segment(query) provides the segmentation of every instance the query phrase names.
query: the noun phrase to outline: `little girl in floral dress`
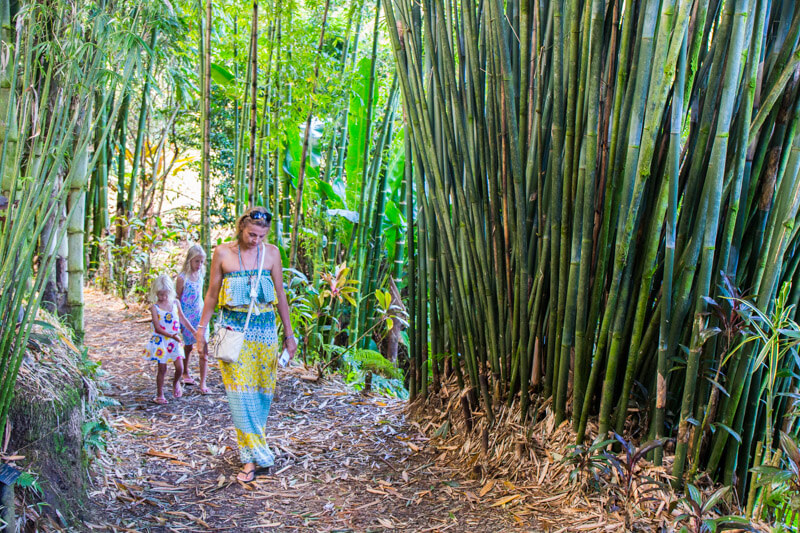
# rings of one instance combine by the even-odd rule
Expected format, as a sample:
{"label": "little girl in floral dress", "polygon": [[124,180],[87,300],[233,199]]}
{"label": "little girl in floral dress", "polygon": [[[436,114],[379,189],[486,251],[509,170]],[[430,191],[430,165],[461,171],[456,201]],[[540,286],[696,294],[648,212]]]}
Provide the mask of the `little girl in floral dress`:
{"label": "little girl in floral dress", "polygon": [[175,290],[171,279],[166,275],[162,274],[153,281],[150,292],[151,309],[153,332],[144,350],[143,356],[150,361],[156,361],[158,365],[156,385],[157,385],[157,396],[152,400],[158,404],[167,404],[163,391],[163,386],[168,363],[173,362],[175,369],[173,381],[173,396],[178,399],[183,395],[180,380],[183,370],[183,354],[179,323],[184,324],[194,335],[196,331],[183,314],[180,304],[175,298]]}
{"label": "little girl in floral dress", "polygon": [[[203,303],[203,282],[205,269],[206,253],[200,245],[194,244],[189,249],[181,272],[177,277],[175,282],[177,295],[186,318],[194,329],[198,325],[202,311]],[[192,385],[196,384],[189,372],[189,361],[191,352],[196,341],[194,331],[182,326],[181,330],[184,341],[183,384]],[[200,378],[199,391],[204,395],[210,392],[206,385],[208,351],[207,345],[203,343],[203,350],[198,354],[199,360],[199,372]],[[204,334],[206,341],[208,338],[207,329]]]}

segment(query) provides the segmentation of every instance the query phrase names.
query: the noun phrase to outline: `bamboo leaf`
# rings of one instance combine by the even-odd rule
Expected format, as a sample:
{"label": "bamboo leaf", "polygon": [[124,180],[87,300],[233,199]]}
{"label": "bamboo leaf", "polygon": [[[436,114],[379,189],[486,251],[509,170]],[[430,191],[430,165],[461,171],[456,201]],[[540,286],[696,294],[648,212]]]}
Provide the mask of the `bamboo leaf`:
{"label": "bamboo leaf", "polygon": [[223,66],[212,62],[210,66],[211,77],[214,82],[220,85],[227,86],[231,85],[235,80],[235,76]]}
{"label": "bamboo leaf", "polygon": [[714,422],[712,425],[713,428],[720,428],[726,431],[730,435],[738,442],[741,443],[742,441],[741,436],[729,426],[721,422]]}

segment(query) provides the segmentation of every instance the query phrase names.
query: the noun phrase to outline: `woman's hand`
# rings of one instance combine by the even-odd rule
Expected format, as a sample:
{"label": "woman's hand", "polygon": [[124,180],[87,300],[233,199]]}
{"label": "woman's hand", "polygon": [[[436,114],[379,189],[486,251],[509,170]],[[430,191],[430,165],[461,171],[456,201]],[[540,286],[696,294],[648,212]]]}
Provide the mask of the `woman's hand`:
{"label": "woman's hand", "polygon": [[197,327],[195,333],[195,338],[197,346],[198,353],[202,354],[206,346],[206,339],[205,337],[206,327]]}
{"label": "woman's hand", "polygon": [[297,339],[293,335],[285,338],[283,344],[284,347],[286,348],[290,355],[290,360],[293,359],[297,351],[298,347]]}

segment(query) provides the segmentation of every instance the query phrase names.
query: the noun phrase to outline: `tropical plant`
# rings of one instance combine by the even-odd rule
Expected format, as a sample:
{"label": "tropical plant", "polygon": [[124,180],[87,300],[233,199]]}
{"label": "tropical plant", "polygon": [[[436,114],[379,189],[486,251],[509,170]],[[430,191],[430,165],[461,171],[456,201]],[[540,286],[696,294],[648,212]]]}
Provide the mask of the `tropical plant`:
{"label": "tropical plant", "polygon": [[581,487],[588,484],[595,490],[600,490],[602,479],[611,472],[611,463],[604,449],[616,441],[610,439],[604,440],[598,439],[590,445],[584,444],[572,444],[567,447],[568,453],[559,460],[570,466],[569,481]]}
{"label": "tropical plant", "polygon": [[377,351],[365,349],[355,349],[346,354],[343,350],[341,355],[344,356],[346,381],[357,390],[361,390],[366,394],[374,390],[381,394],[402,398],[407,398],[407,392],[403,384],[403,376],[401,371],[390,361],[385,358]]}
{"label": "tropical plant", "polygon": [[614,440],[621,446],[622,451],[619,455],[611,452],[605,452],[605,456],[615,473],[614,482],[608,486],[625,505],[638,504],[652,499],[652,492],[664,490],[668,487],[659,480],[641,473],[639,464],[645,459],[647,455],[657,448],[663,447],[665,442],[661,440],[654,440],[644,443],[640,448],[617,433],[613,433]]}
{"label": "tropical plant", "polygon": [[670,504],[670,510],[680,507],[683,512],[674,519],[676,523],[688,522],[689,526],[685,525],[680,528],[681,533],[715,533],[719,531],[756,531],[747,519],[733,515],[717,516],[715,509],[729,491],[731,487],[721,487],[715,491],[706,499],[697,487],[692,484],[687,484],[687,491],[685,496]]}
{"label": "tropical plant", "polygon": [[795,438],[781,431],[779,441],[784,454],[781,463],[786,466],[775,466],[764,464],[755,467],[751,470],[758,475],[756,486],[763,489],[760,499],[766,505],[762,506],[766,513],[774,514],[772,521],[779,526],[793,526],[800,515],[800,449]]}

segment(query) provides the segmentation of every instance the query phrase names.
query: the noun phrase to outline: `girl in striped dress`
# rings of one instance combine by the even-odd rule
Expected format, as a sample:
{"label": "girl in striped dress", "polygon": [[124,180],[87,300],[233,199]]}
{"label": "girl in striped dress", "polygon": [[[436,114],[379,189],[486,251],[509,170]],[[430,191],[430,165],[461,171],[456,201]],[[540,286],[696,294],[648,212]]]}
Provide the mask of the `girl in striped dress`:
{"label": "girl in striped dress", "polygon": [[[203,281],[205,269],[206,253],[199,244],[194,244],[189,249],[181,272],[177,277],[175,282],[177,295],[186,318],[193,327],[197,327],[203,307]],[[195,385],[196,383],[190,374],[189,367],[190,355],[196,342],[194,334],[183,325],[181,331],[184,341],[184,356],[182,384],[187,385]],[[198,353],[200,382],[198,387],[202,395],[210,392],[206,385],[208,351],[206,347]],[[207,330],[204,330],[205,340],[207,340]]]}

